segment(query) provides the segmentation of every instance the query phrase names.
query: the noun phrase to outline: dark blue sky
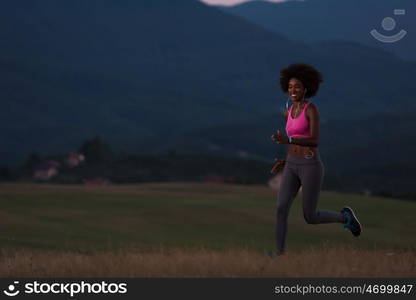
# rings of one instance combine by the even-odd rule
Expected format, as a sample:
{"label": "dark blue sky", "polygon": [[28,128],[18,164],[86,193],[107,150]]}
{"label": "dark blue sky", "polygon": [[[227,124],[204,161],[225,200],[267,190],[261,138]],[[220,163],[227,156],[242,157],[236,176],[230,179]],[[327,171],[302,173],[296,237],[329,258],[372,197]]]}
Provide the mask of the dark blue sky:
{"label": "dark blue sky", "polygon": [[[253,1],[251,0],[200,0],[200,1],[210,5],[222,5],[229,6],[239,4],[244,2]],[[266,0],[264,1],[277,2],[283,2],[288,0]]]}

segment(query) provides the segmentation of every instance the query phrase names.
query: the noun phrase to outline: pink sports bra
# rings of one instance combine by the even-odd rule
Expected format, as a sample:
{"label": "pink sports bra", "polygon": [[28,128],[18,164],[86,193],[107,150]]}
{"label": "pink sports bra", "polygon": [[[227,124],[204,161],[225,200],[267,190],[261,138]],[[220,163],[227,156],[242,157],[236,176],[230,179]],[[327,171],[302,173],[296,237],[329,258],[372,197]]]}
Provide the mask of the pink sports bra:
{"label": "pink sports bra", "polygon": [[288,116],[286,126],[286,131],[288,136],[295,137],[310,137],[310,131],[309,122],[305,113],[307,108],[311,103],[312,102],[307,102],[303,109],[298,117],[294,118],[292,118],[292,112],[293,104],[290,108],[288,112]]}

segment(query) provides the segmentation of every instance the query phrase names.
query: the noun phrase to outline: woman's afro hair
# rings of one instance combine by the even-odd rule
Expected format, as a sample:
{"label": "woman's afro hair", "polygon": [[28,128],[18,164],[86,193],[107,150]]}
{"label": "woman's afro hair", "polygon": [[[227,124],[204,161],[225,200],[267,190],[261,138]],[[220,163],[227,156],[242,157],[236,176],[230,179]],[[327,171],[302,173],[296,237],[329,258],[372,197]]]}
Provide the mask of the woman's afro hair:
{"label": "woman's afro hair", "polygon": [[301,81],[304,86],[307,90],[304,98],[309,98],[315,96],[319,88],[321,82],[323,81],[322,74],[313,67],[307,64],[301,63],[296,63],[291,65],[281,70],[280,75],[280,84],[284,93],[288,92],[289,83],[290,79],[295,78]]}

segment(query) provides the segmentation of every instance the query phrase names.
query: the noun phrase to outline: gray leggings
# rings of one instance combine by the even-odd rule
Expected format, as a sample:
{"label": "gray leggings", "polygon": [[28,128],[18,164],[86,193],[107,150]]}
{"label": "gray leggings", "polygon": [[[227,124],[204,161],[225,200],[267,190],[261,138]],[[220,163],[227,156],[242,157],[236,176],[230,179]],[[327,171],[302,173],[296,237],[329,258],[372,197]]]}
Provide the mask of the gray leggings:
{"label": "gray leggings", "polygon": [[346,220],[344,215],[339,212],[321,210],[319,211],[316,210],[322,184],[324,173],[324,167],[318,151],[315,156],[309,159],[302,157],[288,155],[286,159],[286,163],[283,170],[280,186],[278,194],[277,209],[276,235],[277,251],[284,253],[287,230],[288,216],[291,204],[296,196],[300,186],[302,186],[303,202],[303,214],[306,222],[310,224],[331,223],[344,223]]}

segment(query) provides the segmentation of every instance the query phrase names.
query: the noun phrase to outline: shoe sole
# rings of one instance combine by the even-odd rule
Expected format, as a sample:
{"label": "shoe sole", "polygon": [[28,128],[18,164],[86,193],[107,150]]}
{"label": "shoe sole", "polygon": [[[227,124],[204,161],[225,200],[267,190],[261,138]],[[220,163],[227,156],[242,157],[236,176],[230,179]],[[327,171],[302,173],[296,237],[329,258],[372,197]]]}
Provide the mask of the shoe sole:
{"label": "shoe sole", "polygon": [[344,209],[348,209],[357,223],[358,223],[360,229],[360,233],[359,231],[358,235],[353,235],[357,237],[361,234],[362,230],[362,226],[355,214],[352,208],[348,206],[345,206]]}

